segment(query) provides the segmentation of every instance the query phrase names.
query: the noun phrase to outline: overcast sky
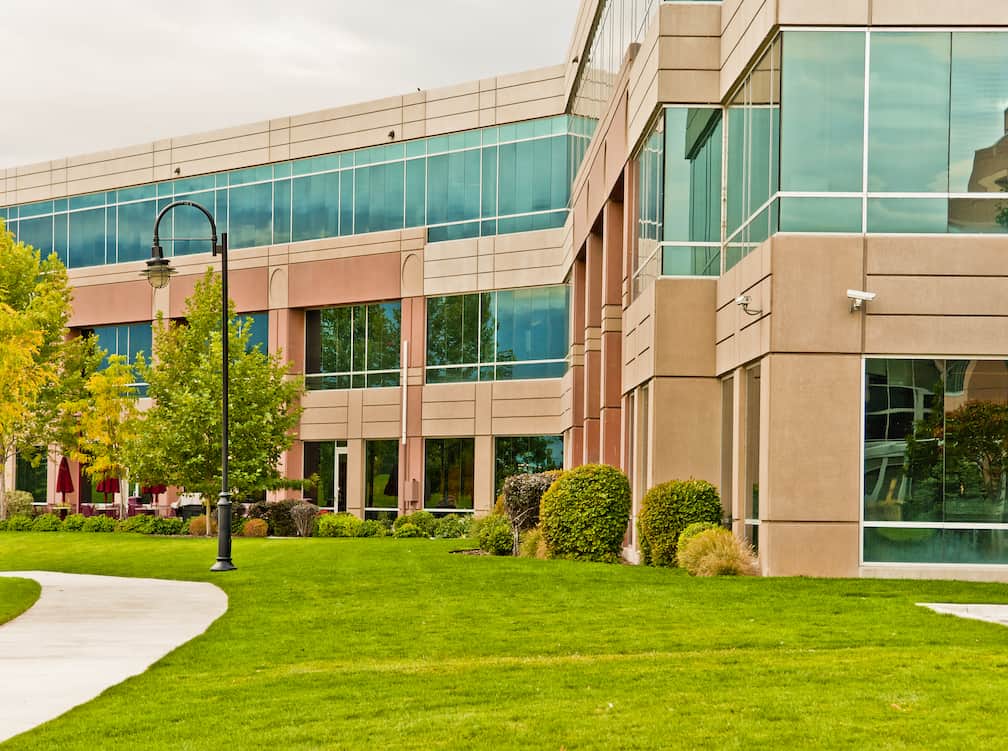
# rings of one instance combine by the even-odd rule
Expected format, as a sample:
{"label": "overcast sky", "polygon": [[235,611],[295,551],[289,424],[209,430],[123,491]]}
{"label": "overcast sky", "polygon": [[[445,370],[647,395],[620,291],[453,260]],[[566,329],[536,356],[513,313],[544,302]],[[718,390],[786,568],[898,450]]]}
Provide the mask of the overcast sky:
{"label": "overcast sky", "polygon": [[197,0],[2,0],[3,40],[0,122],[0,167],[9,167],[325,108],[564,62],[579,0]]}

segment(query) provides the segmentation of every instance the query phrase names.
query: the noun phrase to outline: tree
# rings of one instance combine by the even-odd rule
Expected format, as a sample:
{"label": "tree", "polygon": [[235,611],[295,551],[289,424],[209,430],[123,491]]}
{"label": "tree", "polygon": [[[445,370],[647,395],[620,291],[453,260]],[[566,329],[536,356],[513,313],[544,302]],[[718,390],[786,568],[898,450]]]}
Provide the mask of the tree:
{"label": "tree", "polygon": [[127,469],[126,447],[137,441],[139,412],[136,402],[135,374],[123,355],[111,355],[106,368],[91,375],[86,381],[84,397],[65,405],[65,414],[76,414],[78,430],[76,446],[70,451],[70,457],[85,466],[88,476],[123,479]]}
{"label": "tree", "polygon": [[[146,484],[167,483],[200,493],[209,501],[219,491],[221,474],[221,287],[219,277],[209,269],[187,301],[186,324],[165,321],[159,313],[154,329],[153,360],[149,365],[141,355],[136,363],[140,378],[148,383],[148,395],[154,400],[150,409],[141,416],[135,438],[128,447],[126,461],[136,479]],[[276,468],[283,451],[290,447],[301,412],[298,400],[303,392],[302,380],[290,377],[288,362],[249,347],[250,321],[238,319],[229,300],[229,484],[242,494],[280,487],[284,482]]]}
{"label": "tree", "polygon": [[[84,368],[89,361],[85,343],[67,343],[66,333],[70,312],[71,293],[65,268],[55,253],[42,260],[38,251],[22,243],[16,243],[12,234],[0,223],[0,370],[0,468],[20,449],[60,442],[68,422],[57,406],[81,381],[62,377],[69,369]],[[3,497],[7,487],[0,471],[0,516],[7,514]]]}

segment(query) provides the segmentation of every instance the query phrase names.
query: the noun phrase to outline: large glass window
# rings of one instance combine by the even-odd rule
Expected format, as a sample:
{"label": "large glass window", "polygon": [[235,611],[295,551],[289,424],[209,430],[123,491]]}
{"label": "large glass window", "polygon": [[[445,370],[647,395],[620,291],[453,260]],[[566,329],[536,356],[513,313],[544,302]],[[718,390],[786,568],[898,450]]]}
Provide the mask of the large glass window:
{"label": "large glass window", "polygon": [[716,275],[720,274],[722,125],[720,109],[671,107],[665,109],[644,139],[635,159],[638,184],[638,209],[633,292],[635,296],[659,275]]}
{"label": "large glass window", "polygon": [[[429,242],[561,227],[566,219],[570,189],[568,137],[570,119],[563,115],[291,161],[0,209],[0,215],[17,237],[46,253],[56,251],[69,268],[149,259],[151,230],[157,211],[176,199],[194,200],[214,215],[218,232],[228,232],[231,249],[416,227],[427,225]],[[206,217],[192,207],[180,207],[164,217],[158,229],[166,255],[182,255],[209,251]]]}
{"label": "large glass window", "polygon": [[425,439],[425,481],[424,508],[433,512],[470,511],[474,508],[473,497],[474,469],[474,438],[469,438]]}
{"label": "large glass window", "polygon": [[561,377],[567,370],[569,307],[569,291],[566,285],[427,298],[427,383],[438,383],[483,380],[504,380]]}
{"label": "large glass window", "polygon": [[1006,470],[1008,466],[1008,362],[1000,360],[868,359],[866,365],[864,472],[864,561],[878,562],[1008,563],[1008,515],[1006,511]]}
{"label": "large glass window", "polygon": [[563,468],[563,435],[539,435],[537,436],[515,436],[495,438],[495,493],[500,494],[505,478],[517,474],[534,473]]}
{"label": "large glass window", "polygon": [[401,306],[399,301],[311,310],[306,312],[306,388],[310,390],[397,386],[400,382],[400,344]]}
{"label": "large glass window", "polygon": [[393,518],[397,515],[398,505],[398,470],[399,442],[395,440],[376,440],[374,441],[365,441],[365,493],[364,498],[365,518]]}
{"label": "large glass window", "polygon": [[304,495],[321,508],[326,508],[345,513],[347,506],[347,441],[306,441],[303,445],[303,479],[316,479],[313,484],[305,488]]}
{"label": "large glass window", "polygon": [[15,488],[30,493],[35,502],[42,503],[48,501],[47,488],[47,468],[46,453],[43,447],[36,451],[18,451],[16,455],[15,476]]}
{"label": "large glass window", "polygon": [[[141,323],[101,326],[87,331],[98,338],[98,346],[106,351],[106,355],[99,368],[107,367],[109,355],[120,355],[126,358],[128,363],[133,364],[140,353],[144,353],[146,361],[150,363],[152,347],[152,327],[150,321]],[[133,385],[140,387],[140,394],[145,395],[146,384],[142,384],[139,381]]]}

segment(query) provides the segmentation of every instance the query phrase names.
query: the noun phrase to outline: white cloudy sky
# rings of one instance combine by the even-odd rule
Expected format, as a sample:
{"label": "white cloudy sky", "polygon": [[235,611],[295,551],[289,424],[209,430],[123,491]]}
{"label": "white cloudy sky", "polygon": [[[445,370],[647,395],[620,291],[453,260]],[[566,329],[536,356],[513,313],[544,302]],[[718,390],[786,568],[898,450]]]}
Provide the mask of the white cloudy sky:
{"label": "white cloudy sky", "polygon": [[323,108],[564,62],[579,0],[207,0],[2,0],[3,54],[0,81],[0,167],[8,167]]}

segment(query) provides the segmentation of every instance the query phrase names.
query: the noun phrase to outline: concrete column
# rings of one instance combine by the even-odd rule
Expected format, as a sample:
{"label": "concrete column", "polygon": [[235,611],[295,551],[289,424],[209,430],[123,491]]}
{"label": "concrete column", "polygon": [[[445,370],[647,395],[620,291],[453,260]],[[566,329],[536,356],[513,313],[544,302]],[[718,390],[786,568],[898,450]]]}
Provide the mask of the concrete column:
{"label": "concrete column", "polygon": [[476,435],[474,441],[474,509],[477,516],[486,515],[491,511],[496,500],[494,484],[494,448],[493,437],[488,435]]}
{"label": "concrete column", "polygon": [[588,463],[597,463],[601,457],[600,445],[601,431],[600,423],[601,413],[601,378],[602,368],[601,345],[602,295],[603,287],[603,244],[601,236],[591,232],[588,237],[585,249],[584,345],[584,417],[583,421],[584,431],[583,462]]}
{"label": "concrete column", "polygon": [[357,438],[348,440],[347,469],[347,512],[362,518],[364,514],[364,473],[365,469],[364,460],[364,440]]}
{"label": "concrete column", "polygon": [[575,260],[572,270],[571,329],[571,367],[572,391],[571,396],[572,428],[565,434],[565,450],[564,467],[571,468],[584,464],[584,396],[585,390],[584,373],[585,311],[586,287],[586,268],[583,249],[581,255]]}
{"label": "concrete column", "polygon": [[622,421],[621,416],[622,378],[622,275],[624,219],[622,203],[608,201],[605,206],[603,214],[602,273],[602,299],[600,349],[601,355],[600,386],[600,460],[616,467],[620,461]]}

